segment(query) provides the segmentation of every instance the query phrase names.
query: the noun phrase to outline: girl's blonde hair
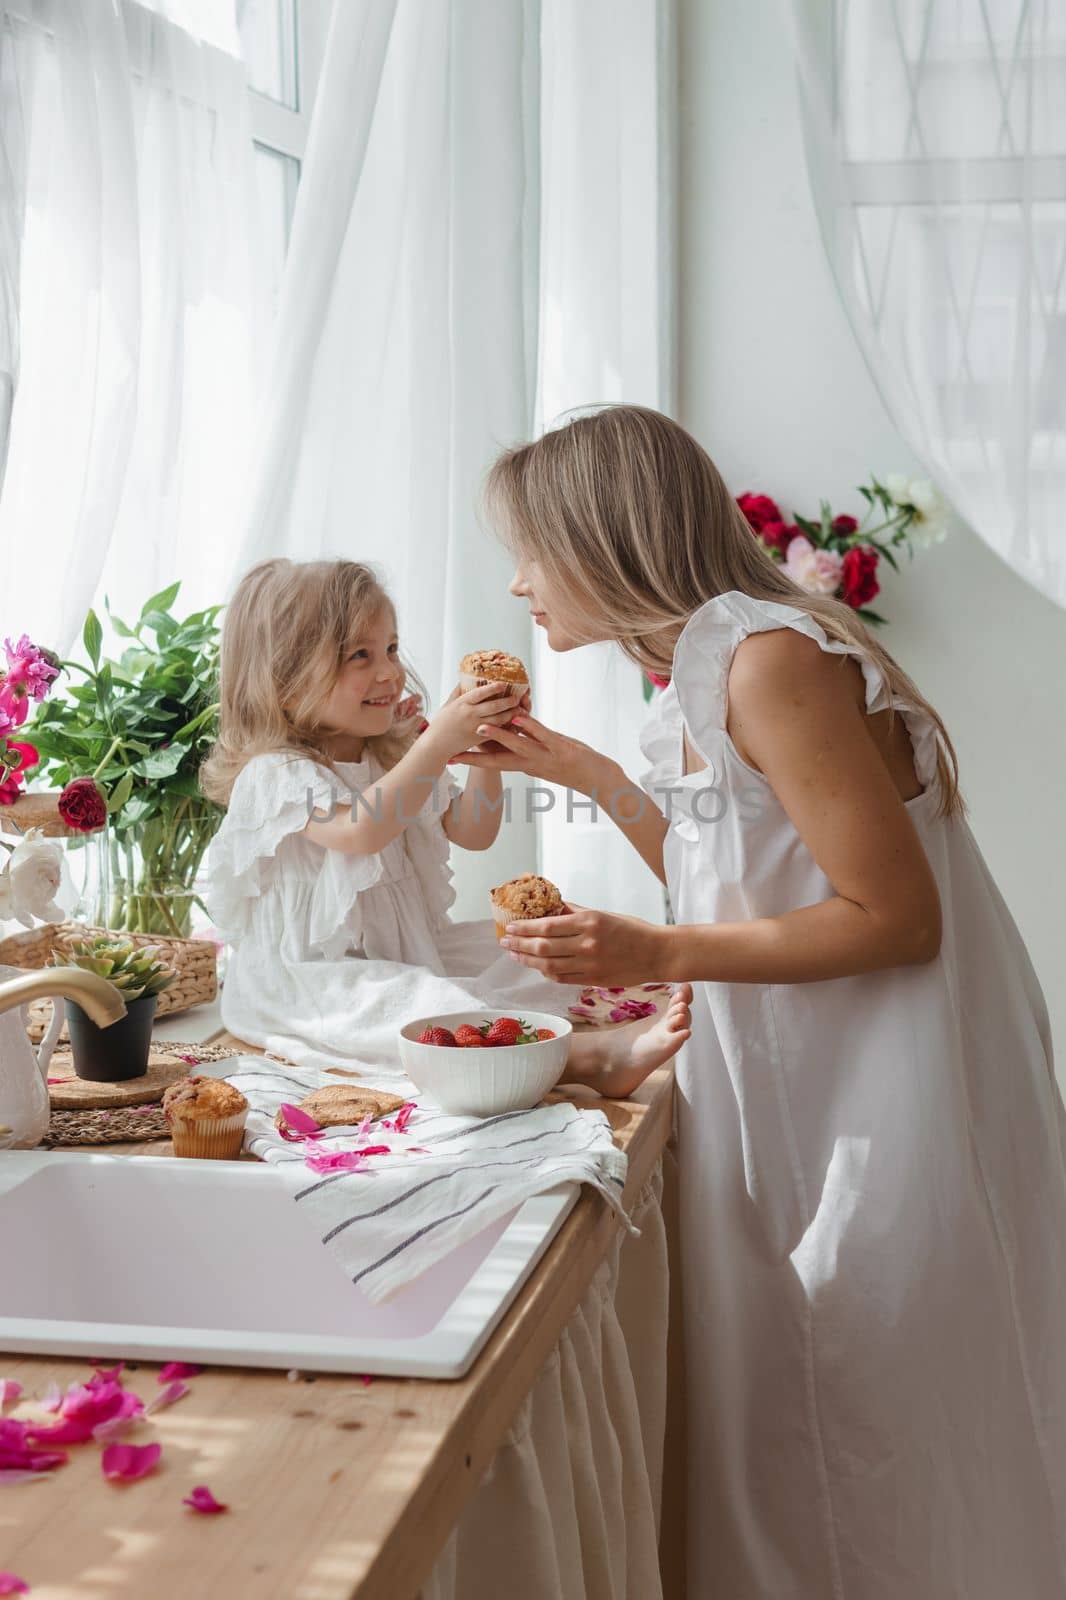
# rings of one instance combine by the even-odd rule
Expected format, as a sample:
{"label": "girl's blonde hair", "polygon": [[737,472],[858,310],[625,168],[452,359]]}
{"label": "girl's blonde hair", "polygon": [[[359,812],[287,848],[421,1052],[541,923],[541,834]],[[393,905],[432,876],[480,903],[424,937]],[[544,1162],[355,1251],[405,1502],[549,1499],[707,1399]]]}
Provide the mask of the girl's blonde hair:
{"label": "girl's blonde hair", "polygon": [[836,599],[809,594],[792,581],[756,538],[710,457],[687,431],[659,412],[618,403],[575,418],[534,441],[503,452],[490,470],[485,488],[489,513],[502,539],[521,556],[535,560],[552,583],[569,591],[577,610],[585,608],[600,620],[629,657],[647,672],[669,677],[677,638],[690,615],[709,599],[733,590],[790,606],[812,616],[830,638],[853,648],[880,669],[891,695],[929,715],[941,735],[937,756],[940,815],[961,812],[957,759],[941,717],[850,606]]}
{"label": "girl's blonde hair", "polygon": [[[220,651],[219,732],[211,753],[200,768],[200,785],[207,797],[226,805],[239,772],[256,755],[268,752],[293,752],[336,770],[326,751],[321,712],[345,661],[383,610],[394,615],[394,608],[377,575],[368,566],[345,560],[296,563],[280,558],[262,562],[243,576],[225,613]],[[393,766],[410,745],[422,721],[415,715],[365,743],[386,769]],[[407,669],[408,687],[426,697],[419,679]]]}

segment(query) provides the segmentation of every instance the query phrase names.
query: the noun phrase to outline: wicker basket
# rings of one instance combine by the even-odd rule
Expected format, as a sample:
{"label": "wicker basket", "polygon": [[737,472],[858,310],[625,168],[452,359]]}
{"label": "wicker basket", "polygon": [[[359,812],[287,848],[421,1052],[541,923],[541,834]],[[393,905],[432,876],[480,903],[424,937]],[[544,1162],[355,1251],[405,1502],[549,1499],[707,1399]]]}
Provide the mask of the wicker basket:
{"label": "wicker basket", "polygon": [[[161,1016],[186,1010],[193,1006],[213,1001],[218,991],[216,946],[210,941],[133,933],[119,930],[117,935],[139,946],[154,946],[178,974],[175,982],[159,994],[156,1015]],[[0,939],[0,965],[35,971],[47,967],[55,944],[70,937],[81,938],[114,932],[69,921],[44,925]],[[29,1031],[35,1040],[42,1035],[50,1013],[50,1004],[45,1001],[31,1004],[29,1014]]]}

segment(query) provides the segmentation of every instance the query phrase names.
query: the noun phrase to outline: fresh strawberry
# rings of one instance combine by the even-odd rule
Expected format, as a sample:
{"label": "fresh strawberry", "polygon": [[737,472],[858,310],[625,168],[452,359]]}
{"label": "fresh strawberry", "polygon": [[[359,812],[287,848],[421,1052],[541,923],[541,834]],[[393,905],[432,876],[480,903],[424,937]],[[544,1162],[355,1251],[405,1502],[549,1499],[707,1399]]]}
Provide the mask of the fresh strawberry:
{"label": "fresh strawberry", "polygon": [[516,1043],[523,1031],[521,1022],[513,1018],[506,1017],[495,1019],[491,1024],[485,1036],[486,1043],[491,1046],[510,1046]]}
{"label": "fresh strawberry", "polygon": [[554,1039],[556,1035],[553,1030],[546,1028],[541,1028],[536,1030],[536,1038],[538,1041]]}
{"label": "fresh strawberry", "polygon": [[468,1024],[462,1024],[455,1031],[455,1045],[462,1047],[473,1047],[480,1048],[485,1046],[485,1040],[478,1028]]}
{"label": "fresh strawberry", "polygon": [[428,1027],[420,1036],[418,1042],[432,1045],[454,1047],[457,1039],[449,1029],[441,1027]]}

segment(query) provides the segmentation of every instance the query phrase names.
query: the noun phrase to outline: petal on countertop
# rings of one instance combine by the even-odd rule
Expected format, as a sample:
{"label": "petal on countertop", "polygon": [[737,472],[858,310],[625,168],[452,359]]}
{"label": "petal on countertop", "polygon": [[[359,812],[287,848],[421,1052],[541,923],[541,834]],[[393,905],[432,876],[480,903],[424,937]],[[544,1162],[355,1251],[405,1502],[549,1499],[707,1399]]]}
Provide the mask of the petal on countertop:
{"label": "petal on countertop", "polygon": [[168,1407],[176,1402],[189,1392],[189,1386],[181,1381],[175,1381],[166,1385],[148,1404],[145,1409],[145,1415],[151,1414],[161,1409]]}
{"label": "petal on countertop", "polygon": [[230,1507],[226,1504],[218,1502],[208,1486],[201,1485],[193,1488],[189,1495],[183,1499],[183,1504],[193,1510],[203,1514],[217,1514],[227,1512]]}
{"label": "petal on countertop", "polygon": [[5,1379],[0,1381],[0,1410],[7,1405],[16,1403],[23,1392],[23,1387],[18,1381]]}
{"label": "petal on countertop", "polygon": [[162,1447],[158,1442],[140,1446],[122,1443],[112,1443],[103,1450],[101,1461],[103,1475],[110,1481],[133,1481],[141,1478],[153,1471],[161,1457]]}
{"label": "petal on countertop", "polygon": [[205,1369],[203,1365],[175,1360],[164,1364],[157,1376],[157,1382],[162,1385],[197,1376],[203,1373]]}
{"label": "petal on countertop", "polygon": [[31,1592],[25,1581],[10,1571],[0,1571],[0,1595],[6,1595],[27,1594]]}

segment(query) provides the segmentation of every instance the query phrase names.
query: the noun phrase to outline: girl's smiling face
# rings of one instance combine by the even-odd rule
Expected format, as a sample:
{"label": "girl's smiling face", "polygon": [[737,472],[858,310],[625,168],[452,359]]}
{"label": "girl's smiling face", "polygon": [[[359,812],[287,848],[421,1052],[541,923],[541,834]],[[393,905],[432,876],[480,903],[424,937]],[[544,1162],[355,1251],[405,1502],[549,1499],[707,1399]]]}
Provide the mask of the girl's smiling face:
{"label": "girl's smiling face", "polygon": [[528,600],[531,617],[537,625],[545,629],[548,645],[554,651],[565,652],[607,637],[606,633],[595,630],[595,619],[586,612],[581,612],[572,599],[560,586],[552,583],[537,562],[528,558],[522,558],[508,587],[511,594]]}
{"label": "girl's smiling face", "polygon": [[[347,650],[336,681],[322,707],[321,724],[329,736],[330,751],[339,759],[359,759],[364,739],[388,733],[406,682],[405,670],[400,660],[395,618],[388,608],[382,610]],[[356,745],[360,748],[356,754],[350,754]]]}

